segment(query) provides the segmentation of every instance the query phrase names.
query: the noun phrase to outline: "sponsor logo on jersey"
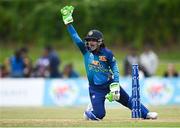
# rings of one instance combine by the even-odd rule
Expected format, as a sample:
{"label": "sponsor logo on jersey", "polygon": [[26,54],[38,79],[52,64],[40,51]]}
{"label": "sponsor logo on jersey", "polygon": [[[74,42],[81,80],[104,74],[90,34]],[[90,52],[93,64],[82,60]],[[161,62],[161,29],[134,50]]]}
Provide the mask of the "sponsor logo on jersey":
{"label": "sponsor logo on jersey", "polygon": [[99,56],[99,60],[102,61],[107,61],[107,60],[106,56]]}
{"label": "sponsor logo on jersey", "polygon": [[101,65],[99,61],[97,61],[93,60],[91,64],[90,62],[89,66],[88,64],[89,70],[92,70],[96,72],[106,72],[110,71],[102,66],[104,65]]}
{"label": "sponsor logo on jersey", "polygon": [[100,64],[99,61],[97,61],[93,60],[92,63],[94,65],[98,66]]}

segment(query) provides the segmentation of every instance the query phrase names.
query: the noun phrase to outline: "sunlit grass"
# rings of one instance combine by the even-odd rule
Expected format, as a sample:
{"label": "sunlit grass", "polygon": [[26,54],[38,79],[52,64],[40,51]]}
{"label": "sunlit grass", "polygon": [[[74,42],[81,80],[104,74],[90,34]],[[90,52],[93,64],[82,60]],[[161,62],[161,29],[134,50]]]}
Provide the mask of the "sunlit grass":
{"label": "sunlit grass", "polygon": [[24,107],[20,107],[0,108],[0,127],[54,127],[125,127],[179,127],[180,125],[180,107],[176,106],[161,106],[159,107],[150,107],[150,110],[155,111],[159,113],[159,118],[156,120],[135,120],[131,119],[131,111],[123,107],[115,108],[107,108],[107,112],[106,116],[103,120],[98,122],[96,120],[95,122],[91,121],[87,121],[83,119],[83,112],[85,107],[52,107],[27,107],[29,108]]}

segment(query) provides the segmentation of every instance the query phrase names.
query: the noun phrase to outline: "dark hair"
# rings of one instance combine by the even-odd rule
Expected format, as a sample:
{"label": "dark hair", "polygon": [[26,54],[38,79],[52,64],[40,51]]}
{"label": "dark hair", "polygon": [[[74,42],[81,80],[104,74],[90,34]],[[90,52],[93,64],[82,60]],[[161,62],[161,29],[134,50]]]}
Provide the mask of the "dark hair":
{"label": "dark hair", "polygon": [[20,49],[17,49],[14,54],[16,58],[17,63],[21,58],[21,53]]}
{"label": "dark hair", "polygon": [[105,48],[106,47],[104,43],[102,41],[102,45],[101,43],[100,48]]}
{"label": "dark hair", "polygon": [[28,52],[28,48],[26,47],[22,47],[20,50],[21,52],[26,53]]}
{"label": "dark hair", "polygon": [[46,45],[44,49],[48,51],[49,52],[53,50],[52,46],[50,45]]}

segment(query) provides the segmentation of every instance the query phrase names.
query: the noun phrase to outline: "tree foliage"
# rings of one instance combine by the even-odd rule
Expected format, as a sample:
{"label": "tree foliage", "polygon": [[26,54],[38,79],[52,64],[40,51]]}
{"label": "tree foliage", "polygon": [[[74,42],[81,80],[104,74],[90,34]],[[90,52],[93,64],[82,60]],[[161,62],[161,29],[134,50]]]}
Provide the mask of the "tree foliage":
{"label": "tree foliage", "polygon": [[71,5],[75,6],[75,10],[73,15],[75,23],[75,26],[82,37],[91,29],[98,29],[104,32],[106,43],[124,44],[132,43],[136,46],[141,46],[146,41],[150,41],[158,46],[169,44],[175,45],[180,42],[180,0],[112,0],[98,0],[94,1],[90,0],[67,0],[69,1],[55,0],[50,1],[48,0],[42,0],[38,1],[34,0],[24,0],[6,1],[0,0],[0,38],[1,42],[10,41],[23,43],[29,41],[27,42],[32,42],[41,40],[44,42],[62,40],[66,38],[67,34],[64,26],[59,12],[62,7],[66,5]]}

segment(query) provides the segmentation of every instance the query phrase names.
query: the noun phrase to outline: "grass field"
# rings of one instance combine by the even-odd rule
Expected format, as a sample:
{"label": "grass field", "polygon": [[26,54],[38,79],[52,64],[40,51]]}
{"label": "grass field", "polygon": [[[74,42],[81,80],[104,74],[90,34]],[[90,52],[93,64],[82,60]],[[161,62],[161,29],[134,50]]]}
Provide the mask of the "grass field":
{"label": "grass field", "polygon": [[150,107],[151,110],[159,113],[159,118],[156,120],[134,120],[130,118],[131,114],[129,110],[123,107],[117,108],[107,108],[107,113],[105,118],[101,121],[96,122],[98,121],[92,122],[94,121],[88,121],[84,120],[82,115],[84,108],[82,107],[74,107],[60,108],[56,107],[52,108],[52,107],[43,108],[39,107],[21,108],[16,107],[10,108],[0,108],[0,127],[54,127],[108,127],[106,128],[113,127],[124,127],[122,128],[131,127],[164,127],[168,127],[166,128],[173,127],[180,127],[180,106],[162,106],[160,107]]}

